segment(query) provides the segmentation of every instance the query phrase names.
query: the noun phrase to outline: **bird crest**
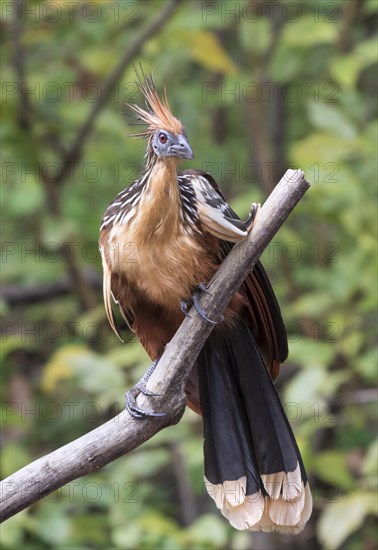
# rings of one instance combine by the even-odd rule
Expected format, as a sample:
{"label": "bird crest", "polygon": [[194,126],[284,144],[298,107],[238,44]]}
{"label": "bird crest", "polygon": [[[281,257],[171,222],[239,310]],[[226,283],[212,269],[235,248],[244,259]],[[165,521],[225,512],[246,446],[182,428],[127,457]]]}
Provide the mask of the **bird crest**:
{"label": "bird crest", "polygon": [[133,135],[133,137],[148,137],[157,130],[163,129],[175,135],[182,134],[184,130],[182,123],[172,114],[167,100],[165,84],[162,98],[160,98],[157,91],[152,73],[146,75],[141,67],[139,72],[134,66],[134,70],[137,78],[137,84],[145,99],[146,109],[143,108],[136,104],[128,104],[131,109],[137,114],[136,118],[139,122],[135,124],[145,124],[148,126],[147,130]]}

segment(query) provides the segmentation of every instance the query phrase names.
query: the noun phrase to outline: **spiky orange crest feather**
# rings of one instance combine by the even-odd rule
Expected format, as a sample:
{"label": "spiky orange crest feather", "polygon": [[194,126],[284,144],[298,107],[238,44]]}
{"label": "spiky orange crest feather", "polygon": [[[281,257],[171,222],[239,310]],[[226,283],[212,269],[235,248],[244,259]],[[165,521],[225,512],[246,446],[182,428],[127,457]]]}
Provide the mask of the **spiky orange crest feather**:
{"label": "spiky orange crest feather", "polygon": [[182,123],[174,117],[170,110],[166,94],[166,89],[164,84],[164,90],[162,98],[159,97],[152,74],[146,75],[141,69],[142,75],[134,68],[137,78],[137,83],[140,90],[145,98],[147,110],[135,104],[128,104],[137,114],[137,119],[143,123],[148,125],[148,129],[144,132],[132,135],[135,137],[148,137],[154,132],[161,129],[169,132],[175,135],[182,134],[184,130]]}

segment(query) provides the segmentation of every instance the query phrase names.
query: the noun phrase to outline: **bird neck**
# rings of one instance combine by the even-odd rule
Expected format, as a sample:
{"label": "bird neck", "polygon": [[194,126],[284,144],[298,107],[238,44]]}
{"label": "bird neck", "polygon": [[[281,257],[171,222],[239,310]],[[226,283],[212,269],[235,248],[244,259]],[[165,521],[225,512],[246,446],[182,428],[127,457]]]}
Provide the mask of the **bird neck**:
{"label": "bird neck", "polygon": [[139,211],[141,215],[139,221],[144,227],[144,234],[150,238],[155,235],[162,236],[164,233],[168,235],[174,233],[176,227],[179,223],[180,217],[180,207],[181,203],[177,179],[177,160],[172,157],[161,159],[156,157],[154,162],[150,167],[148,177],[142,195]]}
{"label": "bird neck", "polygon": [[149,196],[150,194],[152,199],[157,201],[157,202],[166,200],[170,198],[178,198],[177,167],[176,162],[171,158],[162,160],[158,159],[151,168],[149,177],[146,183],[146,188],[145,190]]}

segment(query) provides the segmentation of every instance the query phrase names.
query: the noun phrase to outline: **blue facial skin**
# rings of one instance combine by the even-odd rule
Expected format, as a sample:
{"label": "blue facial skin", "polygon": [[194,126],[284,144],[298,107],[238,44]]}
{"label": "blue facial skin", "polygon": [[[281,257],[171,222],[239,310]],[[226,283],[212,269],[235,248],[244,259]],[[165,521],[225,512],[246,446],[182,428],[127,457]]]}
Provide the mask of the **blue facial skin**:
{"label": "blue facial skin", "polygon": [[194,156],[188,140],[184,134],[180,134],[176,136],[164,130],[159,130],[154,135],[152,139],[152,146],[155,153],[158,157],[170,157],[172,156],[184,159],[194,160]]}

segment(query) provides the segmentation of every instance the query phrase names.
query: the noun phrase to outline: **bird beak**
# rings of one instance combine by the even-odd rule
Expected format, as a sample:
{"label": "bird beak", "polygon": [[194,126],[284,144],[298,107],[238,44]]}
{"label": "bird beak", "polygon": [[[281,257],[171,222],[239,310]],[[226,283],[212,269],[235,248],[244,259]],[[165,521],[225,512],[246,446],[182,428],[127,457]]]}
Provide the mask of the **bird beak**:
{"label": "bird beak", "polygon": [[193,160],[194,156],[192,150],[190,146],[187,138],[181,133],[174,142],[169,148],[169,154],[183,159],[188,159]]}

